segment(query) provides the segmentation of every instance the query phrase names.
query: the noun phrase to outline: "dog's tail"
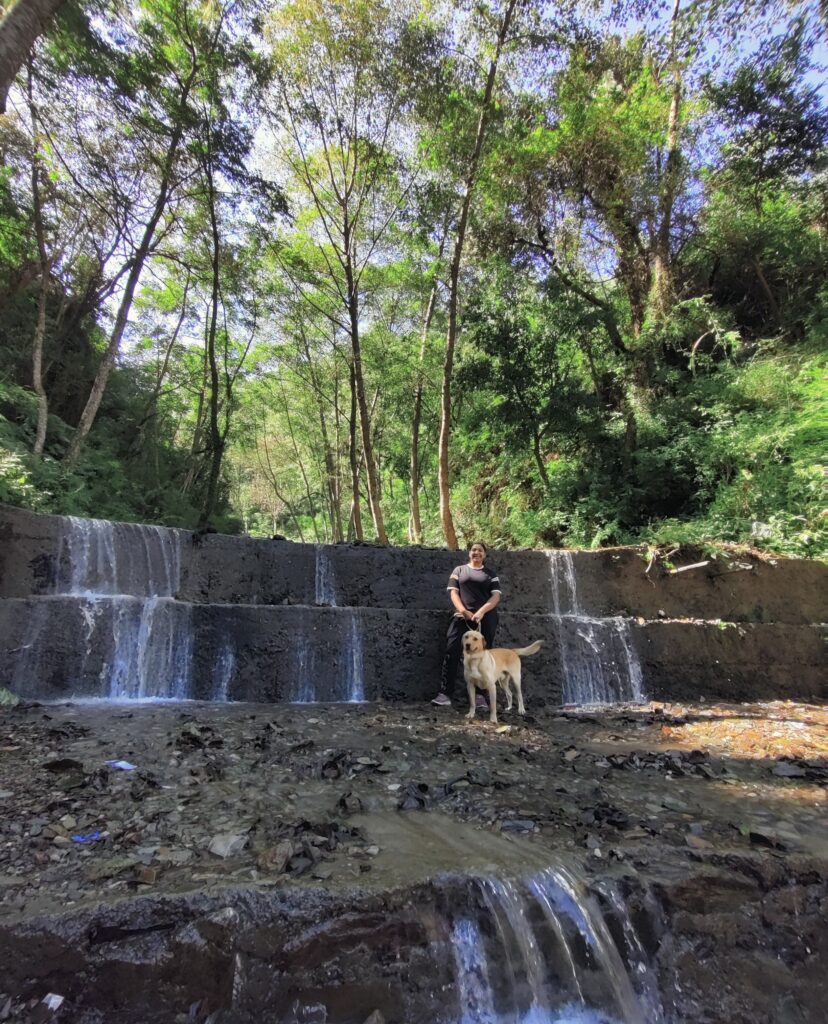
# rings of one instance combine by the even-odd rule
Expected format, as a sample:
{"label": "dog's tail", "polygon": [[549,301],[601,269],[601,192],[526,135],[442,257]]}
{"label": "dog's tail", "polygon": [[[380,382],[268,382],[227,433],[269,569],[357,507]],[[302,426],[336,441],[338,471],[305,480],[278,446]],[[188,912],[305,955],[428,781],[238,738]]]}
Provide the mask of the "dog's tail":
{"label": "dog's tail", "polygon": [[542,640],[538,640],[526,647],[518,649],[514,649],[514,653],[521,657],[537,653],[541,647],[543,642]]}

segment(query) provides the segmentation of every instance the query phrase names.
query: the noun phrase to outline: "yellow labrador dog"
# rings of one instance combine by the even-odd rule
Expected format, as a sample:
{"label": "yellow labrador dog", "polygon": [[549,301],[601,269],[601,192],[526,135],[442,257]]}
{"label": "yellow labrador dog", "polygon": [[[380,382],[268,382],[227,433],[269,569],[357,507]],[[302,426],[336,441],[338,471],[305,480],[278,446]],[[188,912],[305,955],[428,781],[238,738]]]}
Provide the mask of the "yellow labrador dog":
{"label": "yellow labrador dog", "polygon": [[470,719],[475,718],[476,688],[487,690],[490,712],[490,722],[497,723],[496,687],[499,682],[503,688],[507,700],[506,711],[512,710],[512,686],[517,696],[518,714],[525,714],[521,685],[521,657],[537,653],[543,643],[539,639],[527,647],[518,649],[498,649],[486,650],[485,639],[480,631],[470,630],[463,636],[464,670],[471,710],[465,716]]}

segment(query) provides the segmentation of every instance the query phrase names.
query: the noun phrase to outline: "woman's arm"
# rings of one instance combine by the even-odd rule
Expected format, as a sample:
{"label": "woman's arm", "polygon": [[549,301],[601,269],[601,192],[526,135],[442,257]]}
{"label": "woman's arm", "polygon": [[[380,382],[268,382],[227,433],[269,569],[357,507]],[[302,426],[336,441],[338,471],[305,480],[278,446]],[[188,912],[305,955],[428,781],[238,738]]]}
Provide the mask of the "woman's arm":
{"label": "woman's arm", "polygon": [[471,619],[471,613],[464,606],[459,593],[459,590],[455,589],[450,589],[449,592],[451,600],[457,614],[462,617],[467,619]]}
{"label": "woman's arm", "polygon": [[474,621],[479,623],[488,612],[493,610],[499,603],[501,598],[501,591],[494,591],[487,602],[481,608],[476,611],[472,617]]}

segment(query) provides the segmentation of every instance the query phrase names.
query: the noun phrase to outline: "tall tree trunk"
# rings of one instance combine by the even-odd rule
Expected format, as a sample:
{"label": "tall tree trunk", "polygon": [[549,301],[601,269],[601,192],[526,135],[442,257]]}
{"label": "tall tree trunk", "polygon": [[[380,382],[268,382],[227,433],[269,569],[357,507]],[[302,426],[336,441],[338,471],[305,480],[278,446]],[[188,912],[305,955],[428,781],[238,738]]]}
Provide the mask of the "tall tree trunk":
{"label": "tall tree trunk", "polygon": [[533,433],[533,452],[536,463],[544,488],[548,491],[550,487],[550,480],[543,460],[541,448],[542,434],[536,430]]}
{"label": "tall tree trunk", "polygon": [[421,545],[423,541],[423,532],[420,513],[419,498],[420,465],[419,444],[424,384],[423,377],[427,348],[428,335],[436,303],[438,283],[435,279],[429,299],[422,331],[419,363],[415,390],[412,423],[410,464],[410,504],[411,518],[410,541]]}
{"label": "tall tree trunk", "polygon": [[[263,430],[262,439],[266,457],[267,467],[266,475],[268,476],[275,495],[284,505],[293,519],[301,542],[305,544],[305,539],[298,514],[286,495],[282,495],[279,490],[277,479],[272,464],[266,438],[266,432],[267,428],[265,423],[263,423]],[[257,446],[257,456],[261,466],[261,457]],[[273,524],[274,534],[276,526],[275,518],[274,516]]]}
{"label": "tall tree trunk", "polygon": [[5,113],[8,93],[18,72],[38,38],[66,0],[16,0],[8,10],[0,23],[0,114]]}
{"label": "tall tree trunk", "polygon": [[158,191],[151,215],[145,226],[138,248],[134,256],[110,338],[74,435],[65,456],[65,461],[70,464],[76,462],[82,446],[94,422],[119,351],[121,342],[128,320],[135,292],[146,261],[153,247],[156,230],[165,210],[169,196],[174,166],[184,129],[183,122],[184,108],[195,78],[196,68],[195,63],[187,80],[183,85],[180,103],[180,116],[173,130],[165,156]]}
{"label": "tall tree trunk", "polygon": [[190,271],[188,270],[185,284],[181,311],[175,328],[165,349],[163,360],[156,376],[156,380],[151,393],[146,403],[142,417],[138,424],[134,440],[129,449],[137,454],[142,450],[144,442],[147,425],[151,425],[153,430],[157,433],[158,401],[169,366],[173,350],[186,317],[188,296],[190,281]]}
{"label": "tall tree trunk", "polygon": [[37,120],[32,91],[32,67],[29,61],[27,85],[27,94],[33,137],[31,172],[31,184],[35,230],[40,270],[40,283],[37,321],[33,340],[32,361],[32,385],[38,399],[37,426],[33,452],[36,456],[42,456],[45,446],[48,421],[48,399],[43,382],[43,350],[46,321],[46,309],[50,270],[50,261],[47,254],[40,185],[40,159],[38,153]]}
{"label": "tall tree trunk", "polygon": [[218,489],[227,431],[222,432],[219,426],[220,394],[219,369],[216,354],[217,319],[220,299],[220,239],[216,211],[216,202],[211,155],[209,151],[204,162],[205,175],[208,187],[208,201],[212,246],[211,271],[212,276],[210,318],[207,336],[207,351],[210,385],[209,419],[210,441],[210,464],[205,501],[198,526],[207,526],[213,516],[218,496]]}
{"label": "tall tree trunk", "polygon": [[359,477],[359,465],[357,455],[357,409],[356,386],[353,360],[350,366],[350,379],[351,397],[349,431],[349,458],[351,478],[351,489],[352,493],[350,519],[354,539],[362,541],[364,537],[360,506]]}
{"label": "tall tree trunk", "polygon": [[294,456],[304,484],[305,492],[311,517],[315,539],[317,543],[321,542],[316,516],[316,511],[308,478],[294,432],[288,403],[281,377],[279,381],[285,415]]}
{"label": "tall tree trunk", "polygon": [[33,450],[34,455],[42,456],[45,447],[48,419],[48,400],[42,379],[42,358],[45,332],[48,268],[42,274],[38,305],[38,317],[33,342],[33,386],[38,398],[38,404],[36,434]]}
{"label": "tall tree trunk", "polygon": [[378,542],[383,545],[387,545],[388,541],[381,510],[376,466],[370,426],[370,417],[365,393],[360,344],[358,298],[351,259],[351,242],[347,228],[344,235],[346,258],[346,278],[348,289],[348,305],[352,352],[353,377],[359,414],[363,450],[367,474],[368,494],[369,504]]}
{"label": "tall tree trunk", "polygon": [[305,354],[308,361],[308,369],[315,394],[324,451],[324,459],[332,537],[333,542],[337,543],[343,541],[343,532],[341,512],[340,483],[333,449],[331,447],[323,403],[323,392],[303,327],[301,332]]}
{"label": "tall tree trunk", "polygon": [[779,306],[765,275],[762,267],[757,258],[752,258],[751,264],[756,273],[758,279],[773,314],[778,323],[780,318],[779,313]]}
{"label": "tall tree trunk", "polygon": [[449,548],[456,549],[458,545],[450,504],[449,469],[449,443],[451,424],[451,386],[457,336],[459,277],[472,196],[491,109],[491,105],[498,65],[518,0],[509,0],[498,34],[495,52],[490,64],[477,129],[475,143],[466,179],[450,269],[448,313],[448,324],[441,393],[441,421],[438,446],[438,475],[440,514],[445,539]]}
{"label": "tall tree trunk", "polygon": [[207,346],[206,335],[202,362],[201,385],[198,394],[196,417],[190,449],[190,464],[182,488],[185,493],[189,493],[194,486],[199,473],[199,455],[201,451],[204,422],[204,413],[208,374]]}
{"label": "tall tree trunk", "polygon": [[669,312],[674,294],[670,249],[670,238],[673,210],[678,187],[680,164],[679,134],[680,128],[680,113],[683,85],[677,53],[677,37],[679,13],[681,0],[675,0],[671,23],[670,62],[673,86],[668,118],[666,147],[667,151],[659,207],[660,217],[655,239],[652,294],[651,303],[656,313],[663,316]]}
{"label": "tall tree trunk", "polygon": [[424,385],[424,370],[427,352],[428,337],[436,305],[439,281],[438,274],[444,251],[448,229],[448,214],[443,229],[435,265],[435,275],[423,322],[418,368],[415,387],[412,423],[410,466],[410,519],[409,538],[413,543],[422,544],[423,538],[419,501],[420,468],[419,445]]}

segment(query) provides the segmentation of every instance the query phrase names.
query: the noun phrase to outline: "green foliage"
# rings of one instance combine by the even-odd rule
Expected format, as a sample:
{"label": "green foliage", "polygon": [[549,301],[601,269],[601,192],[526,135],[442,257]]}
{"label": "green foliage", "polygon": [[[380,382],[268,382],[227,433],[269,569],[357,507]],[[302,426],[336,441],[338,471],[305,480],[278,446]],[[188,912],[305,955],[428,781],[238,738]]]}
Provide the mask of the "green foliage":
{"label": "green foliage", "polygon": [[[127,7],[102,0],[90,9],[73,3],[34,53],[31,105],[24,72],[0,137],[0,501],[48,511],[194,526],[204,512],[209,479],[221,467],[215,526],[314,542],[352,536],[352,465],[366,539],[371,539],[365,448],[372,442],[383,518],[392,543],[412,540],[412,496],[417,494],[425,543],[443,544],[436,482],[449,270],[499,9],[484,2],[461,14],[435,5],[295,0],[269,8],[258,1],[144,0]],[[452,383],[450,465],[452,510],[460,535],[506,546],[736,542],[789,554],[825,557],[825,351],[828,340],[828,116],[813,78],[810,29],[795,21],[748,61],[707,43],[715,25],[740,25],[741,5],[681,6],[676,36],[571,7],[524,9],[502,55],[474,189],[460,278],[459,333]],[[162,204],[117,358],[94,426],[76,464],[62,461],[107,348],[123,287],[157,200]],[[37,418],[31,356],[41,294],[46,302],[42,376],[50,411],[44,457],[32,455]],[[357,337],[368,432],[354,412]],[[412,432],[419,401],[419,478],[411,482]]]}

